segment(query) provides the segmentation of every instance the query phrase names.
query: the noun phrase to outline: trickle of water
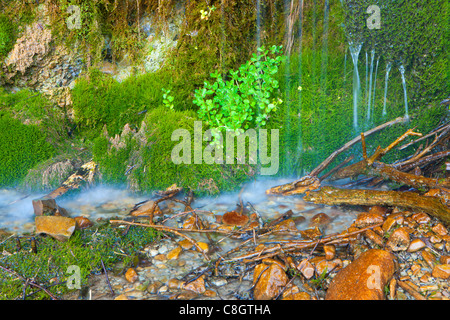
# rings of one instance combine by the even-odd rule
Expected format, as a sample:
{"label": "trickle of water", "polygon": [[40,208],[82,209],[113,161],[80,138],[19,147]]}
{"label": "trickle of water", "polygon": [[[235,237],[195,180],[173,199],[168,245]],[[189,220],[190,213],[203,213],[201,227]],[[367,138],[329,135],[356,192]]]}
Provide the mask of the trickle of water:
{"label": "trickle of water", "polygon": [[384,103],[383,108],[382,115],[385,116],[387,112],[386,111],[386,100],[387,96],[388,84],[389,75],[392,65],[391,61],[390,63],[389,61],[386,66],[385,81],[384,99]]}
{"label": "trickle of water", "polygon": [[349,44],[349,48],[353,63],[354,67],[353,78],[353,124],[355,131],[358,127],[358,98],[360,90],[360,79],[358,69],[358,59],[359,55],[362,45],[362,43],[356,43],[350,42]]}
{"label": "trickle of water", "polygon": [[408,119],[409,119],[408,105],[407,96],[406,86],[405,73],[405,69],[403,65],[400,65],[399,70],[401,74],[402,80],[403,90],[404,94],[405,112],[405,118]]}
{"label": "trickle of water", "polygon": [[[377,76],[379,61],[379,56],[377,59],[375,72],[374,83],[373,93],[372,100],[372,110],[374,110],[375,104],[375,98],[376,86]],[[373,111],[372,112],[373,114]]]}
{"label": "trickle of water", "polygon": [[369,89],[368,87],[369,92],[367,108],[367,120],[370,121],[371,117],[371,113],[372,113],[371,109],[371,105],[372,97],[371,98],[372,92],[372,84],[373,68],[375,52],[375,49],[372,49],[371,52],[370,72],[369,81]]}

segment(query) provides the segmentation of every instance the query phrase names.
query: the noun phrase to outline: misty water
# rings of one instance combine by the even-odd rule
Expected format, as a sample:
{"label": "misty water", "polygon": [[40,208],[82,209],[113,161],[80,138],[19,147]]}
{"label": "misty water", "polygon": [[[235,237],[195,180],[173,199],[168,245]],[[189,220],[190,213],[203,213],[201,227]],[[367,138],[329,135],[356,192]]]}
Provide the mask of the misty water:
{"label": "misty water", "polygon": [[[290,182],[293,180],[285,178],[271,180],[267,179],[253,182],[246,184],[241,194],[243,203],[246,207],[257,211],[265,222],[275,219],[289,210],[293,211],[292,219],[301,216],[305,217],[305,221],[296,225],[297,229],[302,230],[310,228],[309,220],[315,215],[322,212],[334,220],[322,231],[326,234],[340,232],[346,229],[355,218],[358,212],[345,210],[327,206],[317,205],[305,202],[302,196],[295,196],[267,195],[266,190],[274,186]],[[140,202],[151,199],[159,199],[151,194],[145,195],[137,195],[124,188],[114,187],[103,185],[99,185],[84,189],[72,195],[66,195],[56,199],[58,205],[66,209],[71,217],[84,216],[95,222],[100,218],[108,219],[113,218],[124,218],[128,216],[131,209]],[[12,190],[2,189],[0,193],[0,229],[19,234],[34,233],[34,216],[32,200],[43,196],[45,194],[27,194]],[[208,222],[215,223],[216,216],[236,209],[239,202],[239,191],[216,196],[195,198],[192,204],[192,208],[198,210],[198,214]],[[157,220],[169,218],[175,214],[183,212],[184,205],[167,200],[159,204],[163,214]],[[168,223],[170,226],[181,227],[185,215]]]}

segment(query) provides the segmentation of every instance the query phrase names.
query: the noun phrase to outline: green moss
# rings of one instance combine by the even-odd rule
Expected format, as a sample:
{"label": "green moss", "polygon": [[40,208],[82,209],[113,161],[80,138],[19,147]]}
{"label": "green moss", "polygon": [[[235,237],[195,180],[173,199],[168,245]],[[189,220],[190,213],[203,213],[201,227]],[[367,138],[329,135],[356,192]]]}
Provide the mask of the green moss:
{"label": "green moss", "polygon": [[162,93],[161,89],[165,86],[170,88],[170,76],[162,72],[133,76],[120,83],[108,75],[102,74],[100,71],[92,69],[90,72],[89,79],[79,79],[72,92],[73,107],[76,121],[81,131],[91,138],[95,137],[105,125],[110,135],[118,134],[126,123],[136,127],[142,121],[146,111],[162,103]]}
{"label": "green moss", "polygon": [[53,154],[54,149],[46,140],[46,136],[34,125],[24,125],[19,121],[4,115],[0,117],[0,163],[3,163],[0,167],[0,186],[9,186],[17,184],[27,173],[29,169],[41,161],[48,159]]}
{"label": "green moss", "polygon": [[0,58],[5,57],[8,53],[13,48],[16,38],[16,26],[13,24],[8,16],[2,14],[1,16],[0,14]]}
{"label": "green moss", "polygon": [[[121,261],[123,266],[130,266],[138,252],[142,247],[158,238],[158,232],[153,229],[145,228],[131,227],[125,237],[121,233],[121,229],[117,230],[108,223],[103,225],[75,232],[67,242],[59,242],[52,238],[43,236],[36,237],[37,253],[32,253],[29,237],[20,238],[21,247],[18,251],[16,236],[6,240],[0,238],[0,251],[12,253],[11,255],[3,254],[0,258],[0,264],[26,278],[32,278],[35,282],[47,287],[52,294],[60,297],[64,294],[70,292],[66,282],[69,278],[68,267],[72,265],[80,267],[81,277],[81,286],[87,285],[89,275],[102,272],[102,261],[107,270],[112,270],[115,264]],[[23,281],[13,274],[0,269],[0,300],[5,299],[10,300],[18,298],[22,298],[24,285]],[[42,291],[33,295],[31,299],[50,299],[47,294]],[[36,288],[28,288],[26,294],[32,294]],[[49,286],[52,282],[59,285]]]}
{"label": "green moss", "polygon": [[[164,107],[159,107],[148,112],[144,120],[146,131],[141,130],[138,134],[124,137],[121,141],[125,142],[125,146],[121,148],[114,148],[107,138],[101,137],[96,138],[93,149],[94,158],[99,164],[99,169],[102,175],[102,180],[109,183],[127,183],[133,190],[141,191],[163,190],[175,183],[179,186],[201,193],[207,193],[212,194],[236,189],[243,182],[251,178],[252,174],[252,168],[246,165],[230,164],[195,164],[193,156],[191,156],[192,164],[175,164],[172,160],[172,149],[181,141],[171,141],[172,132],[178,129],[185,129],[189,131],[191,138],[191,154],[194,154],[194,121],[198,121],[194,111],[171,111]],[[203,126],[202,130],[203,134],[207,128]],[[207,146],[205,141],[203,147]]]}

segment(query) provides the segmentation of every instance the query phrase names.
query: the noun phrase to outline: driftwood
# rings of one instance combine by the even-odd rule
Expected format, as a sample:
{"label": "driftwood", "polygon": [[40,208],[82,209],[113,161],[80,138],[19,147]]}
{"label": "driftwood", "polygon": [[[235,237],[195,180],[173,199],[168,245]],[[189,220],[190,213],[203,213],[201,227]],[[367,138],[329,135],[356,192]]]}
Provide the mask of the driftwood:
{"label": "driftwood", "polygon": [[304,200],[318,204],[335,205],[357,205],[372,206],[376,205],[385,206],[396,206],[425,212],[436,217],[448,225],[450,225],[450,208],[445,205],[440,199],[436,197],[422,196],[416,193],[412,192],[384,191],[374,190],[363,190],[341,189],[327,186],[318,191],[312,191],[305,196]]}
{"label": "driftwood", "polygon": [[81,182],[86,181],[91,182],[95,173],[96,167],[95,162],[91,161],[83,165],[78,169],[61,184],[62,185],[48,194],[38,199],[34,199],[32,202],[35,215],[61,215],[66,216],[67,214],[66,210],[58,206],[55,199],[70,190],[79,188]]}

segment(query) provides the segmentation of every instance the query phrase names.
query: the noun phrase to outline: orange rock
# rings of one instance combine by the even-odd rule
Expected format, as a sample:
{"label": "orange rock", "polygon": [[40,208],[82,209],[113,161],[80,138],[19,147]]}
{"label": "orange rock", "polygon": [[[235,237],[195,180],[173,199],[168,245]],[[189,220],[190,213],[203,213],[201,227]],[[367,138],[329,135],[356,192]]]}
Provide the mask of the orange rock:
{"label": "orange rock", "polygon": [[83,216],[78,216],[74,218],[76,222],[76,228],[79,230],[91,227],[93,224],[89,219]]}
{"label": "orange rock", "polygon": [[450,264],[450,256],[448,255],[441,255],[439,261],[442,264]]}
{"label": "orange rock", "polygon": [[187,250],[191,249],[193,247],[193,243],[186,239],[184,239],[178,242],[178,243],[181,247],[182,249]]}
{"label": "orange rock", "polygon": [[388,209],[384,207],[380,206],[373,206],[369,209],[369,213],[382,215],[383,216],[387,213]]}
{"label": "orange rock", "polygon": [[332,220],[327,214],[323,213],[318,213],[312,217],[310,222],[310,226],[324,226],[330,223]]}
{"label": "orange rock", "polygon": [[409,228],[405,227],[401,227],[397,229],[390,235],[390,236],[386,244],[387,247],[392,251],[403,251],[407,249],[410,243]]}
{"label": "orange rock", "polygon": [[196,218],[194,216],[190,215],[184,222],[182,227],[185,229],[193,230],[198,229]]}
{"label": "orange rock", "polygon": [[384,241],[383,243],[383,238],[372,230],[370,229],[369,229],[364,232],[365,237],[370,240],[374,243],[380,247],[383,247]]}
{"label": "orange rock", "polygon": [[316,225],[316,227],[304,230],[301,230],[300,233],[302,237],[302,238],[307,239],[314,239],[320,237],[322,234],[319,228]]}
{"label": "orange rock", "polygon": [[247,224],[247,223],[249,220],[248,216],[241,214],[233,210],[233,211],[226,212],[222,217],[222,220],[224,224],[229,225],[234,225],[241,226]]}
{"label": "orange rock", "polygon": [[[156,206],[155,206],[155,202],[150,200],[142,204],[138,207],[134,209],[130,212],[130,215],[135,216],[137,216],[150,215],[152,210],[154,215],[160,215],[162,212],[159,207],[157,203]],[[154,205],[155,207],[154,209],[153,209]]]}
{"label": "orange rock", "polygon": [[206,291],[204,279],[204,277],[203,275],[193,281],[186,284],[181,285],[184,289],[192,291],[199,294],[203,294]]}
{"label": "orange rock", "polygon": [[317,263],[316,263],[315,267],[317,275],[318,276],[322,275],[325,271],[326,273],[335,272],[342,268],[343,263],[341,259],[335,259],[333,260],[323,260]]}
{"label": "orange rock", "polygon": [[376,224],[381,223],[385,220],[384,219],[382,215],[378,213],[374,213],[364,212],[365,213],[360,213],[357,217],[355,223],[356,227],[361,228]]}
{"label": "orange rock", "polygon": [[294,231],[298,231],[295,225],[295,222],[291,219],[286,219],[275,225],[274,229],[278,231],[278,232],[287,231],[285,232]]}
{"label": "orange rock", "polygon": [[326,260],[330,260],[334,259],[336,251],[336,247],[333,245],[324,245],[325,258]]}
{"label": "orange rock", "polygon": [[197,244],[203,252],[208,252],[209,250],[209,245],[207,243],[203,242],[197,242]]}
{"label": "orange rock", "polygon": [[269,300],[275,298],[281,291],[288,282],[289,279],[284,271],[279,265],[275,263],[268,265],[261,263],[255,267],[253,283],[255,284],[253,293],[255,300]]}
{"label": "orange rock", "polygon": [[372,249],[363,253],[356,259],[346,267],[340,270],[332,280],[328,288],[326,295],[326,300],[381,300],[385,299],[384,292],[384,288],[390,281],[396,269],[395,258],[390,252],[384,250]]}
{"label": "orange rock", "polygon": [[439,264],[434,267],[432,272],[432,276],[436,278],[447,279],[449,279],[450,275],[450,264]]}
{"label": "orange rock", "polygon": [[314,274],[315,270],[314,266],[306,259],[303,259],[299,264],[297,267],[297,268],[303,275],[306,279],[310,279]]}
{"label": "orange rock", "polygon": [[125,277],[128,282],[133,283],[138,280],[139,277],[134,268],[129,268],[125,274]]}
{"label": "orange rock", "polygon": [[183,249],[179,246],[177,246],[177,247],[173,249],[168,253],[167,254],[166,256],[168,260],[175,259],[177,259],[179,256],[182,250]]}
{"label": "orange rock", "polygon": [[443,236],[447,235],[448,231],[441,223],[438,223],[438,224],[433,227],[432,226],[432,231],[436,233],[438,235]]}
{"label": "orange rock", "polygon": [[217,295],[218,294],[214,291],[210,289],[206,289],[204,293],[203,294],[204,296],[209,297],[216,297]]}
{"label": "orange rock", "polygon": [[76,223],[75,219],[61,216],[35,216],[35,224],[36,228],[35,233],[40,234],[42,233],[47,234],[56,239],[60,241],[67,241],[73,233],[76,227]]}
{"label": "orange rock", "polygon": [[426,250],[422,250],[421,253],[423,259],[431,268],[435,268],[434,267],[436,263],[436,258],[433,254]]}
{"label": "orange rock", "polygon": [[420,224],[424,224],[428,223],[431,219],[426,213],[420,212],[421,213],[417,213],[412,216],[413,220]]}
{"label": "orange rock", "polygon": [[281,262],[275,259],[271,258],[266,258],[262,260],[262,263],[269,265],[275,263],[279,265],[283,270],[286,270],[286,266]]}
{"label": "orange rock", "polygon": [[407,250],[407,252],[413,253],[411,252],[416,252],[426,247],[426,245],[422,240],[417,238],[417,239],[412,240]]}

